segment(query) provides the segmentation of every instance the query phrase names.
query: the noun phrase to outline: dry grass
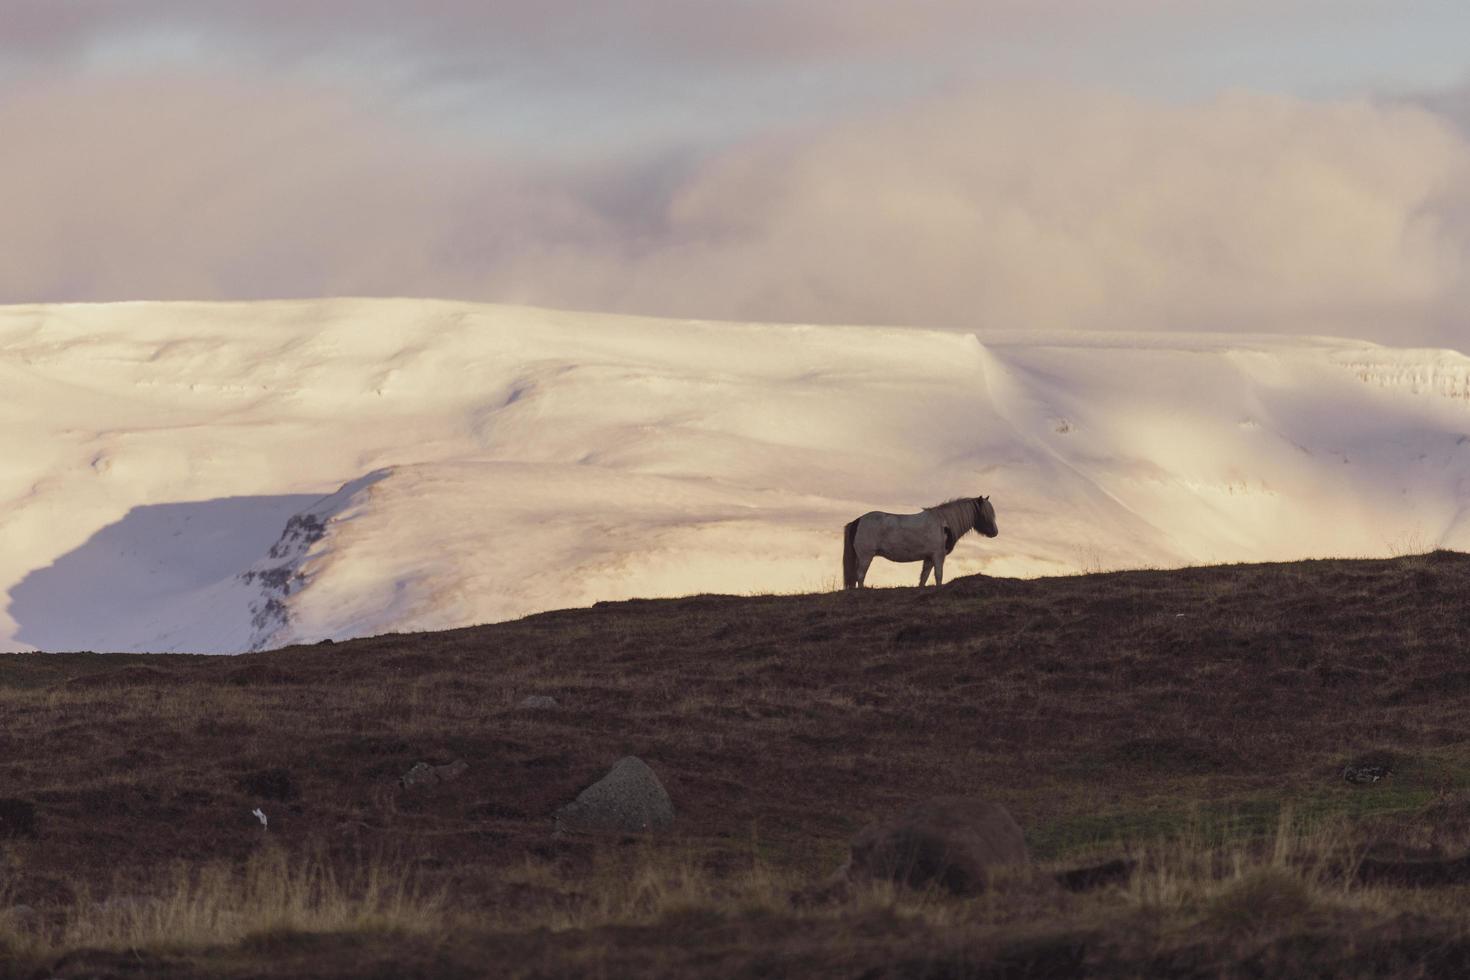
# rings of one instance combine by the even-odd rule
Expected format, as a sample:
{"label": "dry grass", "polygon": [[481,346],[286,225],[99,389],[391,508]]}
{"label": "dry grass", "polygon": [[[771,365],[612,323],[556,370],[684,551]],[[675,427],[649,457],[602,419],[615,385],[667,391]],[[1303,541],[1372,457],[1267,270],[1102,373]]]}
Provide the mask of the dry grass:
{"label": "dry grass", "polygon": [[[1407,907],[1423,918],[1419,928],[1438,938],[1470,935],[1470,911],[1411,891],[1360,885],[1351,873],[1366,845],[1361,829],[1339,819],[1308,823],[1285,812],[1269,836],[1222,840],[1214,828],[1198,825],[1133,850],[1139,869],[1126,884],[1076,896],[1055,887],[1046,866],[999,875],[985,894],[961,900],[937,890],[915,891],[884,882],[865,883],[821,896],[804,877],[772,866],[755,854],[740,868],[713,869],[694,846],[649,839],[598,853],[580,870],[531,855],[496,874],[496,884],[518,897],[487,915],[417,887],[405,865],[368,864],[346,881],[323,860],[299,861],[268,847],[237,869],[220,864],[177,868],[153,886],[96,901],[84,894],[56,925],[29,931],[0,927],[0,949],[9,949],[15,965],[67,962],[66,950],[89,949],[162,957],[188,972],[229,965],[218,958],[220,947],[262,951],[288,949],[310,934],[357,935],[370,946],[437,948],[444,976],[580,974],[594,961],[613,976],[655,954],[661,972],[683,976],[690,948],[745,945],[733,962],[760,956],[763,937],[774,940],[773,950],[801,962],[813,945],[927,964],[914,975],[943,974],[958,964],[1039,956],[1039,976],[1078,953],[1078,936],[1091,945],[1089,973],[1127,976],[1150,962],[1182,962],[1208,952],[1210,975],[1233,976],[1233,967],[1300,933],[1395,935]],[[509,942],[526,959],[480,973],[472,963],[485,946],[448,938],[475,936],[492,946],[513,936],[543,938]],[[1291,975],[1305,964],[1288,959],[1278,975]],[[95,967],[96,955],[78,961]]]}
{"label": "dry grass", "polygon": [[429,931],[439,926],[446,902],[442,893],[425,893],[414,885],[410,872],[373,863],[352,873],[347,879],[322,860],[294,861],[274,847],[249,859],[242,872],[223,864],[178,867],[155,895],[115,896],[102,903],[82,901],[65,929],[63,942],[73,946],[144,948],[172,945],[200,946],[235,942],[251,934],[274,931],[302,932],[375,931]]}
{"label": "dry grass", "polygon": [[1367,897],[1372,905],[1376,892],[1359,885],[1353,873],[1367,845],[1360,829],[1337,817],[1314,823],[1298,821],[1290,809],[1283,809],[1273,834],[1258,838],[1222,838],[1217,829],[1197,825],[1176,837],[1149,842],[1134,853],[1139,866],[1121,897],[1139,908],[1156,912],[1200,915],[1229,932],[1240,926],[1286,921],[1313,904],[1358,904]]}
{"label": "dry grass", "polygon": [[171,952],[239,943],[251,937],[274,933],[432,933],[445,927],[448,904],[444,893],[421,888],[407,869],[376,861],[345,871],[320,858],[294,858],[276,847],[267,847],[238,867],[219,861],[199,865],[177,864],[158,880],[118,886],[99,899],[81,883],[75,902],[27,922],[8,921],[0,939],[31,958],[54,956],[76,949]]}

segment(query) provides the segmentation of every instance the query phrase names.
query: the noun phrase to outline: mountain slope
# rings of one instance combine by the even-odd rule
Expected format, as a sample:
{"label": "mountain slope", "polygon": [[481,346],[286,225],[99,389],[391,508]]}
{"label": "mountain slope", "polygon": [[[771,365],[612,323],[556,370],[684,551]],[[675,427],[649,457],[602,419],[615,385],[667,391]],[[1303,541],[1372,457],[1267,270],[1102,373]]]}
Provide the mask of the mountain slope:
{"label": "mountain slope", "polygon": [[[1440,552],[1391,560],[1278,563],[1021,580],[973,575],[938,589],[757,597],[707,596],[613,603],[460,630],[377,637],[235,657],[0,655],[0,736],[5,766],[4,823],[5,905],[24,905],[52,933],[42,943],[17,942],[0,915],[0,977],[588,976],[590,962],[606,976],[1454,977],[1470,962],[1470,785],[1469,554]],[[974,792],[1010,810],[1042,868],[1040,880],[1006,882],[982,899],[821,889],[862,827],[929,798]],[[631,843],[625,835],[553,834],[555,812],[628,754],[653,768],[675,804],[674,831]],[[393,897],[403,885],[433,904],[420,917],[412,900],[365,921],[281,913],[273,893],[246,885],[260,860],[287,860],[313,888],[322,880]],[[1123,857],[1140,859],[1130,885],[1058,895],[1049,875]],[[412,766],[460,763],[461,775],[445,784],[402,786]],[[154,927],[103,932],[114,915]],[[529,695],[554,698],[555,707],[522,707]]]}
{"label": "mountain slope", "polygon": [[[991,494],[1002,536],[959,544],[950,574],[1049,575],[1096,568],[1470,548],[1470,359],[1451,351],[1397,350],[1354,341],[1198,335],[957,334],[899,329],[683,322],[417,300],[326,300],[248,304],[126,304],[0,308],[0,443],[9,465],[0,470],[0,648],[239,651],[319,638],[461,625],[623,596],[824,589],[837,583],[841,524],[867,509],[907,510],[963,494]],[[911,584],[917,568],[877,565],[878,584]]]}

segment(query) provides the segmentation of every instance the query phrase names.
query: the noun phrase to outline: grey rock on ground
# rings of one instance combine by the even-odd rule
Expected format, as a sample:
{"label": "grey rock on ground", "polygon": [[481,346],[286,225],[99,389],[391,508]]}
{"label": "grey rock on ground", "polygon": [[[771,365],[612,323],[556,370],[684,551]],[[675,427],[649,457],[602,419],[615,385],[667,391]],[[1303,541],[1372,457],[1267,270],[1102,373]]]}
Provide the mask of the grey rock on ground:
{"label": "grey rock on ground", "polygon": [[517,707],[527,710],[538,710],[553,709],[559,706],[555,698],[544,695],[530,695],[520,701]]}
{"label": "grey rock on ground", "polygon": [[461,759],[447,765],[433,766],[420,762],[416,764],[399,779],[400,785],[404,788],[432,785],[456,779],[468,769],[468,765]]}
{"label": "grey rock on ground", "polygon": [[1359,766],[1349,765],[1343,771],[1343,779],[1348,782],[1359,784],[1373,784],[1388,776],[1392,775],[1392,770],[1384,766],[1363,765]]}
{"label": "grey rock on ground", "polygon": [[888,879],[919,888],[935,884],[953,893],[967,896],[985,891],[996,868],[1029,865],[1030,859],[1021,829],[1005,808],[976,797],[957,796],[939,798],[915,805],[894,818],[869,825],[852,840],[848,875],[853,878]]}
{"label": "grey rock on ground", "polygon": [[554,816],[557,832],[645,832],[665,830],[672,826],[675,816],[672,802],[654,771],[638,757],[628,756],[617,761],[605,776],[582,791],[574,801],[560,808]]}

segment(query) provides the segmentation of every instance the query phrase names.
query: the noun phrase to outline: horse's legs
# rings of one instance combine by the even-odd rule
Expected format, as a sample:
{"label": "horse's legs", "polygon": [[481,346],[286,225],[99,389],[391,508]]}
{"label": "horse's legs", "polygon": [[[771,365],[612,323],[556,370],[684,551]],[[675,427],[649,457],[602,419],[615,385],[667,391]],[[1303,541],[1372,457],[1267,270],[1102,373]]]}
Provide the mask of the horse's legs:
{"label": "horse's legs", "polygon": [[856,584],[859,588],[864,587],[866,575],[875,555],[863,555],[860,551],[856,569]]}
{"label": "horse's legs", "polygon": [[923,560],[923,564],[919,586],[921,588],[926,585],[929,576],[933,565],[932,559],[927,558]]}
{"label": "horse's legs", "polygon": [[942,552],[935,555],[932,560],[934,565],[935,579],[935,583],[936,587],[943,585],[943,575],[944,555]]}

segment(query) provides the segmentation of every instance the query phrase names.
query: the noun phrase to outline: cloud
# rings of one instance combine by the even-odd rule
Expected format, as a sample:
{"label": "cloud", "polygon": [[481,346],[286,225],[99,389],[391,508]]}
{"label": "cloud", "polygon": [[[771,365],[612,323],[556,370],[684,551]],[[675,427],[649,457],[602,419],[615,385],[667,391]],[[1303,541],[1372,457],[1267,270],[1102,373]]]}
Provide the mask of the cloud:
{"label": "cloud", "polygon": [[1233,95],[1200,106],[1162,107],[1115,96],[1034,90],[985,91],[732,153],[701,170],[670,202],[668,240],[649,253],[617,263],[621,305],[694,313],[714,307],[719,315],[975,326],[1149,329],[1325,330],[1440,340],[1456,305],[1469,240],[1470,154],[1463,139],[1430,113],[1358,102],[1323,105],[1265,96]]}
{"label": "cloud", "polygon": [[292,296],[349,293],[453,294],[485,290],[498,261],[497,248],[511,248],[520,233],[558,241],[579,218],[551,189],[544,193],[485,151],[421,138],[409,124],[329,89],[190,76],[92,82],[81,80],[16,87],[0,106],[0,128],[27,151],[0,157],[0,300]]}
{"label": "cloud", "polygon": [[1470,145],[1450,123],[1424,108],[1366,102],[1317,103],[1244,93],[1176,107],[1071,89],[989,88],[747,142],[711,156],[683,155],[555,168],[403,120],[339,90],[292,81],[162,77],[31,82],[0,102],[0,132],[25,152],[0,156],[0,301],[227,298],[356,294],[436,296],[698,317],[935,325],[954,328],[1197,329],[1333,333],[1470,348],[1464,283],[1470,281]]}
{"label": "cloud", "polygon": [[1470,135],[1470,81],[1464,81],[1457,85],[1438,91],[1421,94],[1417,97],[1406,100],[1406,104],[1420,106],[1448,120],[1461,129],[1465,134]]}
{"label": "cloud", "polygon": [[0,9],[0,54],[43,60],[82,55],[101,43],[163,32],[204,37],[215,47],[239,46],[293,59],[313,57],[328,49],[366,45],[407,55],[425,65],[494,73],[506,59],[545,63],[603,53],[639,54],[708,65],[711,60],[767,67],[771,62],[923,50],[960,35],[975,44],[999,37],[1082,36],[1100,29],[1147,22],[1213,23],[1290,16],[1301,9],[1363,7],[1366,0],[1098,0],[912,0],[899,4],[886,0],[424,0],[411,4],[357,0],[254,0],[250,4],[198,0],[8,0]]}
{"label": "cloud", "polygon": [[618,251],[556,247],[517,257],[513,277],[530,300],[695,316],[916,324],[962,328],[1171,329],[1348,334],[1395,342],[1470,346],[1463,285],[1470,269],[1470,146],[1440,118],[1423,110],[1358,102],[1324,104],[1240,93],[1200,105],[1166,106],[1072,90],[992,89],[738,149],[707,163],[671,192],[658,239]]}

